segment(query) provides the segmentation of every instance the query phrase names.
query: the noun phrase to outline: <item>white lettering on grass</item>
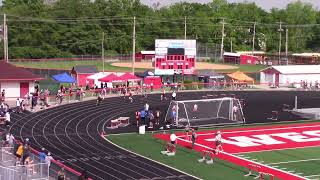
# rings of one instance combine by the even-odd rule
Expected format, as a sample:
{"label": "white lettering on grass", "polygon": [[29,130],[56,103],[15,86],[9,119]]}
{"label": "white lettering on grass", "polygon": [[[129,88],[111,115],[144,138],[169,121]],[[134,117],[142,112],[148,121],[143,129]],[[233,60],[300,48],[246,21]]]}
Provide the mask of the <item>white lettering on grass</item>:
{"label": "white lettering on grass", "polygon": [[[222,142],[225,143],[230,144],[241,147],[248,147],[264,145],[272,145],[279,144],[283,144],[286,142],[279,141],[275,139],[274,139],[269,135],[264,134],[262,135],[251,135],[255,138],[245,136],[241,136],[229,137],[228,138],[233,140],[223,139]],[[215,141],[215,139],[204,139],[207,141]]]}
{"label": "white lettering on grass", "polygon": [[[275,136],[290,140],[296,142],[307,142],[316,141],[320,141],[320,138],[312,138],[305,136],[304,137],[301,133],[293,132],[290,132],[286,133],[280,133],[272,134],[272,136]],[[305,132],[304,134],[306,134]]]}
{"label": "white lettering on grass", "polygon": [[313,131],[303,131],[302,134],[304,134],[312,136],[320,137],[320,130],[315,130]]}

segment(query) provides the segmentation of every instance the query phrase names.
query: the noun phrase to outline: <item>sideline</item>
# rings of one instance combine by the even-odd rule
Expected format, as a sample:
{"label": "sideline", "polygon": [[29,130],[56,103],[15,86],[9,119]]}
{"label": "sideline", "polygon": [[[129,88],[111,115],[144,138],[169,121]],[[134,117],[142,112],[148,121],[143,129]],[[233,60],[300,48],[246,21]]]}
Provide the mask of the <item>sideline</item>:
{"label": "sideline", "polygon": [[193,175],[189,174],[185,172],[170,166],[162,163],[158,161],[154,160],[139,154],[127,149],[116,144],[109,140],[104,136],[100,136],[104,139],[111,144],[121,149],[133,154],[146,159],[154,162],[164,166],[172,169],[179,172],[194,178],[199,180],[203,180],[202,179]]}
{"label": "sideline", "polygon": [[270,163],[267,165],[273,165],[286,164],[300,162],[304,162],[315,161],[319,161],[320,159],[320,158],[316,158],[318,159],[306,159],[302,160],[288,161],[282,162]]}

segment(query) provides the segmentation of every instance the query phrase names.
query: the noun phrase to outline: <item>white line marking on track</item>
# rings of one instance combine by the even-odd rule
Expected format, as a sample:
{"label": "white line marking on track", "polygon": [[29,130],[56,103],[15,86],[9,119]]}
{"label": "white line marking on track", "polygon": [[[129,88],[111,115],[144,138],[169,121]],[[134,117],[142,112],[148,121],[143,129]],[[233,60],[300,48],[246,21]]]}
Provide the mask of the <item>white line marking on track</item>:
{"label": "white line marking on track", "polygon": [[270,163],[267,165],[271,165],[286,164],[300,162],[304,162],[315,161],[319,161],[320,159],[320,158],[316,158],[318,159],[308,159],[300,160],[290,161],[278,162],[274,163]]}
{"label": "white line marking on track", "polygon": [[[224,152],[220,152],[222,153],[229,154],[229,156],[230,156],[241,159],[247,161],[251,162],[249,163],[254,163],[258,165],[267,167],[274,170],[279,171],[286,174],[289,174],[296,177],[303,179],[305,179],[305,178],[299,175],[288,172],[281,169],[276,168],[272,166],[264,165],[266,164],[261,164],[261,163],[250,160],[240,157],[239,157],[236,155]],[[194,144],[207,149],[213,150],[213,148],[208,147],[201,144],[196,143]],[[189,142],[185,140],[186,139],[176,138],[182,141]]]}
{"label": "white line marking on track", "polygon": [[309,146],[297,147],[283,148],[275,149],[263,150],[253,151],[245,152],[231,153],[235,155],[242,154],[248,154],[257,152],[261,152],[276,151],[287,150],[294,149],[298,149],[309,148],[316,147],[320,147],[320,145],[312,145],[314,146]]}

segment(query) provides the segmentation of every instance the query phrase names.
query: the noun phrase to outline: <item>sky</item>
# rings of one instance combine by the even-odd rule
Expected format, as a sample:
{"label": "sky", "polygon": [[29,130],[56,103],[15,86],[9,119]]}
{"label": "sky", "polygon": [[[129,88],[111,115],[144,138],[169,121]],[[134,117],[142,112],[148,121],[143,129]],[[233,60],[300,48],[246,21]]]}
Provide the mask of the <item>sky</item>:
{"label": "sky", "polygon": [[[227,1],[232,3],[237,2],[242,2],[246,1],[250,2],[254,2],[259,6],[266,10],[269,10],[274,7],[277,8],[282,9],[280,8],[285,8],[288,3],[296,1],[297,0],[227,0]],[[213,1],[211,0],[141,0],[142,3],[149,5],[151,5],[158,2],[162,5],[160,6],[165,6],[171,4],[172,4],[183,1],[188,2],[207,3]],[[320,0],[301,0],[304,2],[308,2],[312,4],[317,8],[320,9]]]}

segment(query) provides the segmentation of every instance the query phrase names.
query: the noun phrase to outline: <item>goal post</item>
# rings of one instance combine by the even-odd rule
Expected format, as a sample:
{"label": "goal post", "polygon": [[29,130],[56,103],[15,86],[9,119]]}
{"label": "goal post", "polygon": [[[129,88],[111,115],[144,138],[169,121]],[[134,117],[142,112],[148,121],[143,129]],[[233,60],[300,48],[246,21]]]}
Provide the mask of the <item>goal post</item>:
{"label": "goal post", "polygon": [[229,97],[224,98],[208,99],[193,100],[175,101],[171,101],[166,114],[166,122],[169,122],[174,125],[181,126],[205,126],[221,124],[229,124],[244,123],[245,121],[243,114],[242,107],[240,101],[237,99]]}

